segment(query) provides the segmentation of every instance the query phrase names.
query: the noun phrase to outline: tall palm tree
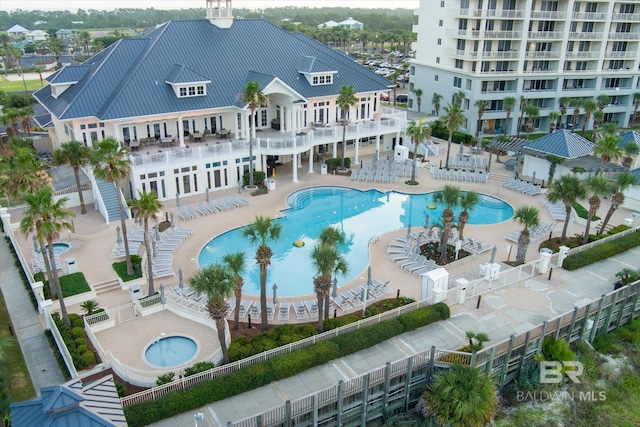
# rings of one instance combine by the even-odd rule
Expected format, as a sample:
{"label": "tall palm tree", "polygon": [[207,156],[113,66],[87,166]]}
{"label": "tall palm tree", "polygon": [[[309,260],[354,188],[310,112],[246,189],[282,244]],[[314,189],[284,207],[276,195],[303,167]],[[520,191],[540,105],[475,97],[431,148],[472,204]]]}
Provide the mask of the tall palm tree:
{"label": "tall palm tree", "polygon": [[550,185],[553,181],[554,176],[558,165],[562,164],[566,159],[566,158],[552,154],[548,154],[544,157],[549,163],[548,182]]}
{"label": "tall palm tree", "polygon": [[345,158],[346,136],[346,130],[349,119],[349,113],[350,107],[355,106],[359,100],[355,95],[355,89],[353,85],[345,86],[344,84],[341,88],[340,94],[337,99],[336,102],[342,113],[342,121],[343,129],[341,153],[341,159],[340,170],[345,170]]}
{"label": "tall palm tree", "polygon": [[585,131],[592,114],[598,109],[598,106],[594,100],[590,99],[589,100],[585,100],[583,104],[584,114],[582,130],[582,135],[584,138]]}
{"label": "tall palm tree", "polygon": [[[321,230],[318,238],[318,242],[322,245],[328,245],[333,246],[337,248],[341,245],[345,243],[345,237],[344,232],[336,228],[331,226],[327,226]],[[324,300],[325,310],[324,315],[326,319],[329,314],[329,308],[330,304],[328,292]],[[340,268],[343,266],[335,266]]]}
{"label": "tall palm tree", "polygon": [[623,156],[621,162],[622,166],[628,169],[630,168],[633,162],[633,156],[640,154],[640,149],[635,141],[629,141],[622,146]]}
{"label": "tall palm tree", "polygon": [[235,285],[235,278],[233,272],[224,265],[217,264],[213,264],[196,271],[193,276],[189,278],[189,285],[194,291],[206,294],[207,298],[206,306],[210,318],[215,321],[219,343],[223,354],[223,364],[229,363],[229,359],[226,342],[226,326],[225,317],[229,310],[229,306],[226,300],[232,296]]}
{"label": "tall palm tree", "polygon": [[581,108],[583,104],[583,100],[579,98],[573,98],[570,102],[570,106],[574,108],[572,116],[573,118],[572,122],[573,126],[573,129],[574,133],[577,129],[578,125],[578,119],[580,112],[580,108]]}
{"label": "tall palm tree", "polygon": [[530,139],[530,135],[534,127],[534,121],[539,117],[540,113],[539,107],[535,105],[531,104],[527,104],[524,109],[524,113],[527,115],[527,125],[526,123],[528,135],[527,139]]}
{"label": "tall palm tree", "polygon": [[454,94],[454,99],[457,105],[462,109],[462,104],[465,99],[466,99],[466,94],[464,90],[459,90],[455,93]]}
{"label": "tall palm tree", "polygon": [[561,128],[563,123],[563,118],[567,113],[568,105],[570,104],[571,98],[567,97],[561,97],[560,99],[559,97],[560,117],[560,122],[559,124]]}
{"label": "tall palm tree", "polygon": [[131,162],[127,154],[128,152],[127,148],[122,146],[112,137],[108,137],[99,142],[97,150],[93,151],[90,161],[95,177],[104,181],[114,183],[117,189],[118,197],[117,197],[126,258],[127,274],[133,276],[133,270],[128,241],[124,206],[118,186],[119,182],[127,178],[129,174],[131,166]]}
{"label": "tall palm tree", "polygon": [[550,129],[549,133],[553,133],[556,130],[557,126],[557,121],[560,116],[560,113],[556,111],[552,111],[549,113],[550,125]]}
{"label": "tall palm tree", "polygon": [[517,136],[519,137],[522,126],[522,122],[524,117],[525,112],[525,108],[528,104],[528,100],[523,96],[521,96],[520,99],[520,116],[518,120],[517,127]]}
{"label": "tall palm tree", "polygon": [[445,168],[449,168],[449,163],[450,151],[453,135],[453,134],[464,122],[465,117],[459,105],[457,104],[449,104],[444,107],[445,114],[442,119],[446,127],[449,132],[449,137],[447,147],[447,152],[446,157]]}
{"label": "tall palm tree", "polygon": [[84,145],[83,143],[75,140],[63,143],[63,144],[53,152],[54,163],[58,165],[67,164],[71,166],[73,170],[80,202],[81,211],[82,215],[87,213],[80,181],[80,168],[88,165],[91,157],[92,150]]}
{"label": "tall palm tree", "polygon": [[19,117],[17,117],[20,122],[22,126],[23,133],[29,136],[31,135],[30,131],[31,129],[30,124],[33,119],[33,109],[30,105],[22,108],[19,108],[17,113]]}
{"label": "tall palm tree", "polygon": [[503,99],[503,108],[505,109],[506,113],[506,117],[505,134],[509,134],[510,117],[514,107],[516,103],[516,98],[512,96],[508,96]]}
{"label": "tall palm tree", "polygon": [[431,126],[427,123],[422,121],[422,117],[417,123],[414,121],[409,122],[406,132],[407,136],[409,136],[414,144],[414,149],[413,162],[410,181],[410,185],[414,185],[418,183],[415,180],[415,173],[417,165],[418,151],[419,144],[431,137]]}
{"label": "tall palm tree", "polygon": [[72,230],[72,223],[68,220],[76,215],[72,211],[66,210],[64,206],[68,200],[65,196],[54,202],[52,187],[42,185],[37,191],[25,195],[24,199],[28,207],[20,223],[20,231],[28,236],[33,231],[40,242],[47,241],[46,247],[41,245],[43,258],[46,258],[45,247],[48,252],[48,261],[45,265],[50,280],[49,287],[58,298],[63,319],[69,326],[70,324],[57,272],[53,243],[60,235],[63,230]]}
{"label": "tall palm tree", "polygon": [[436,376],[432,385],[428,386],[427,390],[423,395],[425,415],[434,417],[439,425],[445,425],[453,427],[483,427],[491,423],[498,409],[498,394],[494,383],[491,377],[481,372],[478,368],[459,365],[454,365],[453,369],[442,371]]}
{"label": "tall palm tree", "polygon": [[436,116],[439,116],[439,113],[443,96],[442,95],[438,93],[434,93],[432,97],[432,98],[431,102],[434,107],[436,114]]}
{"label": "tall palm tree", "polygon": [[613,187],[615,192],[611,198],[611,205],[603,221],[598,234],[602,234],[610,219],[614,212],[624,203],[625,199],[624,192],[630,187],[637,184],[637,180],[635,176],[625,170],[624,172],[619,173],[615,183]]}
{"label": "tall palm tree", "polygon": [[464,229],[469,219],[469,212],[473,210],[480,201],[480,197],[478,193],[474,191],[468,191],[461,194],[459,200],[459,204],[462,210],[459,215],[458,220],[458,224],[459,238],[461,241],[464,237]]}
{"label": "tall palm tree", "polygon": [[611,192],[611,183],[607,178],[601,175],[595,175],[588,178],[585,183],[586,184],[586,188],[590,196],[588,200],[589,204],[589,210],[583,240],[583,244],[588,244],[589,238],[591,223],[601,205],[601,201],[600,197],[608,196]]}
{"label": "tall palm tree", "polygon": [[477,109],[478,119],[476,135],[480,134],[482,130],[482,119],[484,112],[488,105],[488,101],[480,99],[475,102],[475,105]]}
{"label": "tall palm tree", "polygon": [[255,135],[255,122],[256,124],[255,112],[257,108],[268,103],[268,99],[262,90],[259,83],[255,81],[247,82],[241,94],[242,102],[246,104],[250,111],[250,119],[249,123],[250,127],[249,146],[249,163],[250,161],[249,170],[249,189],[255,189],[254,178],[253,151],[253,147]]}
{"label": "tall palm tree", "polygon": [[275,242],[280,239],[282,234],[282,225],[271,218],[264,217],[258,214],[253,223],[244,227],[243,231],[243,235],[248,238],[252,245],[257,245],[256,256],[256,260],[260,267],[260,293],[261,315],[261,326],[263,331],[268,330],[267,305],[266,287],[267,273],[268,266],[270,265],[273,251],[267,244],[271,241]]}
{"label": "tall palm tree", "polygon": [[423,90],[419,88],[415,88],[413,91],[415,98],[416,96],[416,101],[418,108],[418,113],[420,113],[422,100],[423,92]]}
{"label": "tall palm tree", "polygon": [[42,160],[37,157],[35,151],[30,148],[17,146],[13,144],[9,144],[13,151],[13,156],[0,156],[0,186],[8,196],[15,198],[19,198],[23,195],[35,192],[43,185],[50,185],[51,181],[46,172],[47,166]]}
{"label": "tall palm tree", "polygon": [[552,203],[556,203],[562,201],[565,207],[566,216],[561,238],[566,240],[568,224],[570,219],[572,206],[577,200],[586,197],[586,189],[584,185],[577,176],[565,174],[567,175],[563,175],[552,183],[551,189],[547,196],[547,197]]}
{"label": "tall palm tree", "polygon": [[348,265],[336,246],[318,242],[313,248],[310,257],[313,266],[317,273],[314,279],[314,289],[316,293],[318,304],[318,331],[323,333],[324,310],[324,306],[323,302],[329,294],[331,286],[331,276],[334,274],[346,274]]}
{"label": "tall palm tree", "polygon": [[[235,277],[235,282],[234,293],[236,302],[234,307],[240,307],[242,294],[242,289],[244,282],[242,275],[244,274],[246,257],[245,252],[240,251],[235,253],[230,253],[224,256],[223,261],[233,273]],[[234,330],[239,330],[239,311],[237,308],[234,312]]]}
{"label": "tall palm tree", "polygon": [[158,217],[157,213],[162,209],[163,205],[159,200],[155,191],[147,192],[140,192],[139,190],[137,199],[130,199],[130,205],[134,216],[142,220],[144,232],[143,235],[147,257],[148,279],[148,296],[155,295],[151,244],[151,240],[149,236],[149,220],[153,220],[157,222]]}
{"label": "tall palm tree", "polygon": [[522,265],[525,261],[528,248],[530,241],[530,228],[539,226],[540,222],[540,213],[537,207],[530,206],[522,206],[516,210],[513,219],[525,228],[521,232],[518,241],[518,246],[516,258],[516,262]]}
{"label": "tall palm tree", "polygon": [[10,62],[11,64],[9,53],[9,47],[11,44],[11,40],[7,34],[6,33],[2,33],[1,35],[0,33],[0,43],[2,44],[3,48],[4,64],[5,76],[7,73],[7,71],[9,67]]}
{"label": "tall palm tree", "polygon": [[593,150],[594,154],[602,159],[602,170],[603,172],[608,162],[616,162],[623,154],[623,150],[618,146],[619,142],[619,138],[613,133],[605,133],[603,137],[595,143]]}
{"label": "tall palm tree", "polygon": [[605,114],[603,110],[598,110],[593,113],[594,120],[593,129],[592,142],[596,142],[596,136],[601,123],[604,119]]}
{"label": "tall palm tree", "polygon": [[453,209],[459,206],[461,193],[460,188],[455,186],[445,185],[442,190],[435,192],[433,196],[433,200],[435,203],[444,205],[445,207],[442,214],[443,230],[440,243],[440,255],[439,262],[443,263],[446,262],[447,252],[447,244],[449,235],[454,219],[454,214]]}
{"label": "tall palm tree", "polygon": [[597,96],[597,109],[598,107],[601,111],[602,110],[608,105],[611,103],[611,97],[605,94],[601,94]]}

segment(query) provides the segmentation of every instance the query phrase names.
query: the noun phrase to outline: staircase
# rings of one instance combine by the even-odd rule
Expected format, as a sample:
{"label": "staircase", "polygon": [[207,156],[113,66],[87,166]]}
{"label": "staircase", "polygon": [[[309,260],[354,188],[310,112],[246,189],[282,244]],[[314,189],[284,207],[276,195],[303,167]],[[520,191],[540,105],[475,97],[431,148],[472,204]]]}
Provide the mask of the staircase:
{"label": "staircase", "polygon": [[[121,218],[120,217],[118,199],[120,195],[114,183],[101,181],[96,180],[99,192],[108,213],[108,217],[109,221],[117,220]],[[127,214],[125,210],[125,217]]]}
{"label": "staircase", "polygon": [[433,156],[437,156],[439,153],[439,147],[436,145],[431,141],[427,142],[422,142],[419,147],[418,152],[418,153],[423,155],[426,157]]}
{"label": "staircase", "polygon": [[119,281],[111,279],[113,280],[109,280],[102,282],[93,285],[93,288],[97,294],[102,294],[100,293],[108,292],[113,290],[120,289]]}

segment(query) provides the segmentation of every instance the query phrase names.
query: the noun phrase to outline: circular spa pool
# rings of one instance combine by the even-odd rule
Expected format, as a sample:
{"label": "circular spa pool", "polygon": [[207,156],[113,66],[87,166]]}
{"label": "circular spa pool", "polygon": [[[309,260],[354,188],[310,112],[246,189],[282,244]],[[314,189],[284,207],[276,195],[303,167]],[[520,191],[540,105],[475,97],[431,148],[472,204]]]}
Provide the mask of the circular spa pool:
{"label": "circular spa pool", "polygon": [[[53,247],[55,256],[58,256],[66,252],[70,249],[70,245],[69,243],[59,242],[55,242],[57,243],[53,243]],[[48,254],[48,245],[45,246],[45,252],[46,250]]]}
{"label": "circular spa pool", "polygon": [[[320,231],[327,226],[333,226],[343,231],[347,241],[340,249],[348,263],[349,270],[346,276],[338,277],[338,286],[357,278],[367,267],[369,245],[378,236],[391,231],[409,227],[422,227],[428,213],[430,226],[436,226],[444,208],[433,201],[433,193],[417,194],[407,194],[395,191],[383,192],[375,190],[362,191],[343,187],[317,187],[294,192],[286,199],[291,208],[283,211],[284,216],[277,219],[282,225],[282,235],[278,241],[269,243],[273,253],[267,276],[267,289],[270,295],[273,284],[277,284],[278,296],[297,296],[313,294],[313,277],[315,273],[310,261],[310,255]],[[200,268],[212,263],[222,263],[226,254],[238,251],[245,251],[246,257],[243,292],[259,296],[259,267],[255,260],[255,247],[249,244],[247,238],[242,235],[242,227],[222,234],[209,242],[201,251],[198,258]],[[509,220],[515,211],[508,203],[491,196],[481,194],[481,200],[470,214],[469,224],[493,224]],[[460,210],[453,211],[457,219]],[[376,266],[372,267],[374,275]]]}
{"label": "circular spa pool", "polygon": [[197,344],[193,339],[183,336],[168,336],[156,340],[149,345],[144,352],[144,356],[148,363],[157,367],[169,367],[181,365],[189,361],[197,353]]}

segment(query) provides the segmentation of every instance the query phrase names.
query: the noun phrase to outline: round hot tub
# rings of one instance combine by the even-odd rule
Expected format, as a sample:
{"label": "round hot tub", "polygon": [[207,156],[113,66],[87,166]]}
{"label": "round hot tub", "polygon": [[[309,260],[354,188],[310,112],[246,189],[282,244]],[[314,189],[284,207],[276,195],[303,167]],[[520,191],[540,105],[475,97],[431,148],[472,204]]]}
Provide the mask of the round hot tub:
{"label": "round hot tub", "polygon": [[176,335],[164,337],[155,340],[144,350],[144,358],[150,364],[157,367],[169,367],[178,366],[186,363],[194,357],[198,349],[196,341],[185,336]]}

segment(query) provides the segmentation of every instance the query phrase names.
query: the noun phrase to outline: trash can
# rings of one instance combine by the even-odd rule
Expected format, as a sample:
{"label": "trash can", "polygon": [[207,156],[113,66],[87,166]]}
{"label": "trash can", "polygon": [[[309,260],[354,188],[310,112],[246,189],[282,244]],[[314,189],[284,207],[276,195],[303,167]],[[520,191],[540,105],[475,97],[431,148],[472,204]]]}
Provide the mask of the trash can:
{"label": "trash can", "polygon": [[129,289],[131,301],[134,302],[142,298],[142,293],[140,285],[134,285],[129,288]]}
{"label": "trash can", "polygon": [[328,164],[322,164],[321,167],[321,175],[326,175],[328,170],[327,165]]}
{"label": "trash can", "polygon": [[276,190],[276,180],[271,178],[269,179],[267,179],[267,188],[269,191]]}
{"label": "trash can", "polygon": [[78,271],[77,263],[75,257],[71,257],[66,259],[66,266],[67,274],[71,274],[79,272]]}

